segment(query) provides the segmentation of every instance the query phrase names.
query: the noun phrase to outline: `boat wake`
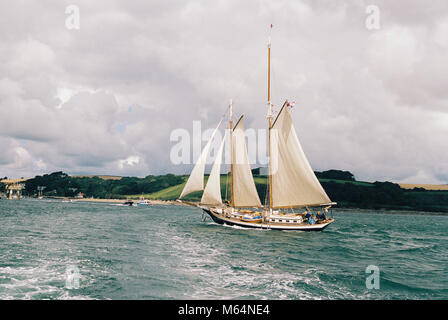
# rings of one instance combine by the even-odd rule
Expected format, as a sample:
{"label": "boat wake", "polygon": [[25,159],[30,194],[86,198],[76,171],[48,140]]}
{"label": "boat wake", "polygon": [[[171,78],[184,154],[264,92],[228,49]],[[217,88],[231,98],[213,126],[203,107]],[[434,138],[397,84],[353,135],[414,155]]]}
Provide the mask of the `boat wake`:
{"label": "boat wake", "polygon": [[[71,299],[78,300],[93,299],[88,296],[81,294],[82,288],[77,290],[70,290],[65,287],[66,283],[66,266],[44,262],[40,265],[35,267],[4,267],[0,268],[0,299],[9,300],[23,299],[27,300],[34,299],[56,299],[69,300]],[[86,282],[87,278],[82,281]]]}

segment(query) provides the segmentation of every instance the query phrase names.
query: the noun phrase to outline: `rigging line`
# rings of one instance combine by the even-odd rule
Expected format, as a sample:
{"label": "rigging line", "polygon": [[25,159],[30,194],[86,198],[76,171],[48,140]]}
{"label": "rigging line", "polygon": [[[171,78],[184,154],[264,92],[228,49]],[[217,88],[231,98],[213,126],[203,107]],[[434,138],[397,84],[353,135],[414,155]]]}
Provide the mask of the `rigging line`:
{"label": "rigging line", "polygon": [[223,121],[230,109],[230,107],[227,107],[226,110],[222,115],[219,121],[221,122],[219,122],[219,126],[218,128],[222,126],[220,125],[224,122]]}
{"label": "rigging line", "polygon": [[269,176],[267,176],[267,180],[265,194],[265,199],[264,203],[266,207],[267,205],[268,200],[269,184]]}
{"label": "rigging line", "polygon": [[227,202],[228,198],[228,184],[229,172],[227,172],[226,177],[226,182],[225,197],[225,202]]}
{"label": "rigging line", "polygon": [[[224,123],[224,119],[229,111],[230,109],[230,107],[227,107],[225,112],[222,115],[219,121],[219,125],[218,125],[217,129],[220,129],[221,125]],[[208,155],[210,155],[210,150],[209,153]],[[225,137],[225,133],[224,131],[224,135]]]}
{"label": "rigging line", "polygon": [[220,128],[223,122],[223,121],[230,109],[230,107],[227,107],[225,112],[222,115],[219,120],[219,124],[218,129]]}

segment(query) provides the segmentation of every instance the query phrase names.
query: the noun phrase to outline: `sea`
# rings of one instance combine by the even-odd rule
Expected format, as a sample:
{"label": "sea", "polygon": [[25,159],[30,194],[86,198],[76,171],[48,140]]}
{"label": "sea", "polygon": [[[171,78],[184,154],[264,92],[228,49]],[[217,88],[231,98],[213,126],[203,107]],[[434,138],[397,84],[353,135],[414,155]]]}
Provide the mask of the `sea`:
{"label": "sea", "polygon": [[193,207],[173,205],[158,205],[131,207],[118,204],[23,199],[19,200],[0,200],[0,299],[294,299],[448,299],[448,215],[387,214],[370,211],[332,211],[335,222],[322,232],[310,232],[259,230],[217,225],[208,218],[204,222],[201,210]]}

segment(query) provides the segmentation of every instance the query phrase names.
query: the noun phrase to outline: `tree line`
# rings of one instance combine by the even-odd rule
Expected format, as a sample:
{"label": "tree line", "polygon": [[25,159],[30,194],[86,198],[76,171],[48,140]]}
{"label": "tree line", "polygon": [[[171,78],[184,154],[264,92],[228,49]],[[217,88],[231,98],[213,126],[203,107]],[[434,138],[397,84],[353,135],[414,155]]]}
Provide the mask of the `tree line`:
{"label": "tree line", "polygon": [[156,176],[149,175],[144,178],[130,177],[123,177],[120,179],[112,179],[108,180],[97,177],[72,177],[65,173],[60,171],[30,179],[25,182],[25,191],[27,195],[34,196],[38,194],[38,187],[45,187],[42,193],[45,196],[54,196],[73,197],[81,193],[84,197],[105,198],[126,198],[127,195],[135,195],[145,193],[151,193],[182,183],[185,178],[171,174]]}

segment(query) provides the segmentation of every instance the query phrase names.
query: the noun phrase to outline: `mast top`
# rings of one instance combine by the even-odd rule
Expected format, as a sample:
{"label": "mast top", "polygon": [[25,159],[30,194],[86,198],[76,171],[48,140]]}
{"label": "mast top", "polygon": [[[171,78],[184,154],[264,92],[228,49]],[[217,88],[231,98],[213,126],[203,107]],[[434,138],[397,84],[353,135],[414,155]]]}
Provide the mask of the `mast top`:
{"label": "mast top", "polygon": [[271,35],[273,26],[274,25],[270,24],[270,28],[268,40],[268,83],[267,106],[268,108],[267,117],[269,121],[269,128],[270,128],[273,115],[271,99],[271,89],[270,70],[271,50]]}
{"label": "mast top", "polygon": [[268,40],[268,48],[270,48],[271,44],[271,34],[272,32],[273,24],[270,24],[270,28]]}
{"label": "mast top", "polygon": [[233,101],[231,98],[229,101],[229,114],[231,120],[233,116]]}

